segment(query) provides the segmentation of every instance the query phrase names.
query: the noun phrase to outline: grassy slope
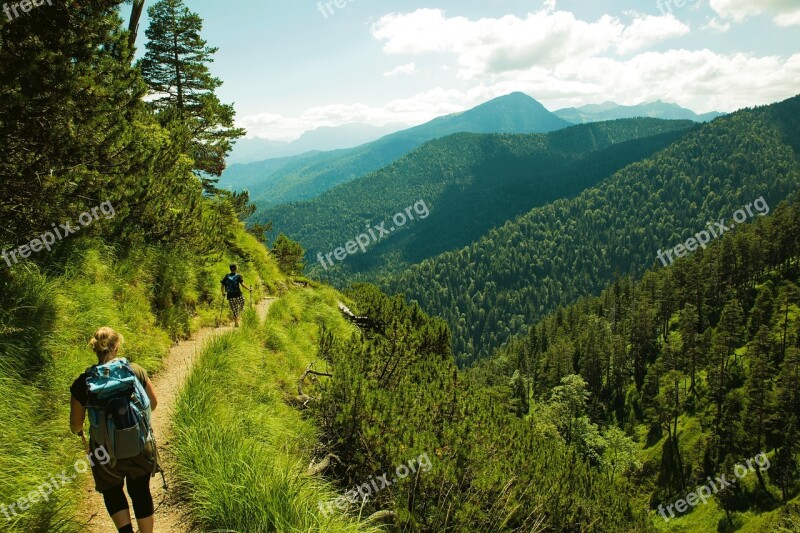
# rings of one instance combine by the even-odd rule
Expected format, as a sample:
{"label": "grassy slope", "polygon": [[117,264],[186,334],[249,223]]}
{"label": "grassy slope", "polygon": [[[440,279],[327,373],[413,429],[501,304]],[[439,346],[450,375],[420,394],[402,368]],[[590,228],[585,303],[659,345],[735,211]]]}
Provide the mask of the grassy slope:
{"label": "grassy slope", "polygon": [[254,312],[249,310],[242,329],[225,335],[210,345],[203,355],[179,401],[177,409],[175,451],[179,461],[178,469],[179,489],[189,502],[193,514],[202,530],[249,531],[353,531],[370,530],[353,519],[337,513],[325,518],[318,505],[336,497],[332,489],[317,479],[302,475],[314,455],[317,438],[315,427],[288,403],[297,395],[297,381],[316,354],[319,324],[324,323],[338,335],[348,336],[353,330],[342,318],[336,307],[338,295],[328,287],[291,292],[273,305],[264,325],[259,324]]}
{"label": "grassy slope", "polygon": [[[68,424],[69,386],[75,377],[95,361],[87,342],[96,328],[107,324],[120,331],[125,338],[123,354],[154,373],[171,345],[171,339],[185,335],[186,331],[214,323],[220,304],[218,280],[227,269],[230,257],[223,257],[209,268],[202,269],[190,263],[160,276],[159,287],[171,294],[188,319],[187,323],[167,322],[166,328],[158,324],[151,305],[157,274],[177,261],[172,253],[152,249],[134,252],[122,260],[109,248],[98,242],[76,241],[71,257],[66,260],[62,273],[48,276],[30,265],[17,267],[9,277],[7,272],[0,273],[0,280],[6,293],[0,313],[0,419],[3,427],[0,443],[0,505],[13,503],[63,471],[74,475],[73,463],[81,457],[80,440],[70,434]],[[78,531],[80,526],[71,521],[82,483],[82,478],[57,491],[48,501],[40,502],[11,520],[0,514],[0,531],[50,532]],[[236,245],[251,261],[242,266],[246,280],[268,289],[278,282],[280,275],[263,248],[250,236],[242,232]],[[164,314],[165,319],[174,320],[181,314]]]}

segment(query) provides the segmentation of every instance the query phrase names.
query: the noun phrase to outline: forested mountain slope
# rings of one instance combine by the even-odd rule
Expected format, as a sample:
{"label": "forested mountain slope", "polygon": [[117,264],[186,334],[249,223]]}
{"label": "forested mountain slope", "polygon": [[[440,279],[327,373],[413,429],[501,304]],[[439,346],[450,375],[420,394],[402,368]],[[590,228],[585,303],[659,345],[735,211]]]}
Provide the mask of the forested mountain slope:
{"label": "forested mountain slope", "polygon": [[233,166],[224,173],[223,180],[226,186],[241,190],[247,185],[252,197],[260,207],[268,207],[290,202],[314,198],[330,188],[386,166],[427,141],[460,132],[487,133],[532,133],[553,131],[572,125],[549,112],[538,102],[529,96],[518,92],[489,101],[465,112],[437,118],[425,124],[394,133],[367,144],[349,149],[307,154],[286,158],[277,165],[269,161]]}
{"label": "forested mountain slope", "polygon": [[771,207],[800,188],[800,98],[796,97],[772,106],[744,110],[721,118],[688,135],[657,155],[625,168],[606,181],[575,198],[562,200],[537,209],[491,232],[471,246],[430,259],[385,282],[384,287],[418,301],[425,311],[444,317],[453,330],[455,352],[463,364],[487,355],[542,315],[581,296],[595,294],[616,275],[628,273],[638,275],[655,262],[657,253],[682,243],[712,222],[725,218],[730,225],[733,212],[761,197]]}
{"label": "forested mountain slope", "polygon": [[[381,511],[391,512],[396,529],[411,531],[648,531],[644,505],[632,505],[629,483],[609,477],[610,469],[600,468],[581,456],[576,448],[559,436],[551,421],[517,416],[511,391],[505,384],[485,386],[469,381],[456,367],[450,349],[449,330],[441,319],[430,317],[399,297],[387,297],[370,285],[358,285],[348,292],[348,304],[356,313],[370,318],[360,335],[340,334],[331,321],[320,316],[315,369],[331,375],[305,391],[315,399],[308,405],[320,431],[322,454],[333,453],[340,461],[331,461],[327,474],[335,479],[345,495],[337,503],[352,512],[366,515]],[[372,475],[376,482],[365,499],[347,489],[368,486]],[[556,399],[550,404],[553,409],[565,409],[567,401]]]}
{"label": "forested mountain slope", "polygon": [[[274,222],[274,229],[300,241],[307,250],[307,262],[314,275],[342,284],[355,279],[375,280],[379,274],[402,271],[408,266],[448,250],[454,250],[472,243],[489,230],[535,207],[577,194],[631,163],[652,155],[678,139],[693,125],[687,121],[664,121],[653,119],[631,119],[578,126],[546,134],[518,135],[489,135],[459,134],[429,142],[387,167],[334,189],[311,201],[281,206],[263,213],[264,218]],[[320,262],[316,254],[326,254],[366,231],[365,227],[386,221],[386,229],[397,225],[391,217],[420,200],[429,208],[430,216],[417,216],[395,232],[371,243],[366,253],[357,253],[333,264]]]}
{"label": "forested mountain slope", "polygon": [[[777,206],[771,215],[743,227],[673,266],[647,271],[640,282],[624,277],[607,286],[599,297],[588,297],[548,315],[527,332],[469,370],[470,378],[483,386],[512,384],[519,414],[541,419],[547,415],[541,407],[564,380],[580,376],[586,397],[575,417],[587,421],[571,437],[587,456],[600,456],[610,443],[594,439],[593,431],[607,432],[615,427],[637,440],[634,452],[618,470],[634,483],[637,502],[654,510],[654,521],[672,531],[716,531],[718,526],[748,526],[741,531],[776,531],[782,515],[791,510],[781,505],[799,499],[800,483],[797,459],[800,447],[800,194],[790,204]],[[723,493],[666,526],[657,506],[671,503],[723,472],[734,480],[733,466],[764,452],[769,467]],[[560,433],[569,439],[566,421],[562,419]]]}

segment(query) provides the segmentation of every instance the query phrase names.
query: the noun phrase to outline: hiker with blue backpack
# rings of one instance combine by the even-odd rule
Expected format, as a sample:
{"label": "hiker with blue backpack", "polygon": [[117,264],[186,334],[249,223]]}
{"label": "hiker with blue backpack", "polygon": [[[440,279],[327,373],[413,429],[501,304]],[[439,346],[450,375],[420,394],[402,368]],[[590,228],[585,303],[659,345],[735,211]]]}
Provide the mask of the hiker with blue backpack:
{"label": "hiker with blue backpack", "polygon": [[252,289],[245,284],[242,275],[237,273],[237,265],[230,264],[230,273],[221,279],[222,292],[227,298],[234,318],[235,326],[238,327],[239,323],[239,317],[245,306],[245,300],[240,288],[241,286],[250,291],[252,300]]}
{"label": "hiker with blue backpack", "polygon": [[155,391],[146,371],[141,367],[117,356],[124,338],[108,326],[97,330],[90,342],[99,362],[85,371],[71,386],[71,404],[70,425],[73,433],[84,438],[84,421],[88,412],[90,429],[89,451],[103,450],[111,459],[105,463],[93,462],[92,469],[96,490],[102,494],[106,508],[119,533],[134,533],[128,502],[123,491],[123,485],[127,481],[127,490],[132,502],[140,533],[152,533],[154,529],[154,508],[150,488],[150,478],[160,471],[157,452],[151,426],[151,413],[158,403]]}

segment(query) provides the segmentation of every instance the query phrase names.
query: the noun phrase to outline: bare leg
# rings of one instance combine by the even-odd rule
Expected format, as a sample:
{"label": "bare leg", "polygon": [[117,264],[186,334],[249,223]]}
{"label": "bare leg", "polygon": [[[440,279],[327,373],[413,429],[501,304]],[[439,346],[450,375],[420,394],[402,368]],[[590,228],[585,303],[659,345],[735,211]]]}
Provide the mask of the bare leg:
{"label": "bare leg", "polygon": [[141,519],[137,519],[137,524],[139,528],[139,533],[153,533],[154,529],[154,514],[149,517]]}
{"label": "bare leg", "polygon": [[127,508],[126,510],[120,511],[113,515],[111,517],[117,529],[119,529],[127,525],[131,525],[131,519],[130,512]]}

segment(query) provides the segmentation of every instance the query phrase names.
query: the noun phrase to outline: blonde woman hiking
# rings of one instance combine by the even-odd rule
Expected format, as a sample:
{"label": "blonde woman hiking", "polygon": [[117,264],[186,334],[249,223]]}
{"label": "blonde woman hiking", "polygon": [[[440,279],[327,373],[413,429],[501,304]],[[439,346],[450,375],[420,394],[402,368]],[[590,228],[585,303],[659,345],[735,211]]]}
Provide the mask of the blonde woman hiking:
{"label": "blonde woman hiking", "polygon": [[102,494],[106,508],[119,533],[134,533],[128,502],[122,488],[127,481],[127,492],[131,499],[140,533],[152,533],[154,529],[154,508],[150,488],[150,479],[158,470],[158,458],[151,427],[151,413],[157,406],[157,397],[151,381],[143,368],[117,356],[123,340],[121,335],[109,327],[101,327],[89,342],[97,357],[97,364],[87,369],[71,386],[71,405],[70,426],[73,433],[83,437],[84,421],[88,412],[90,429],[89,453],[100,461],[91,461],[96,490]]}

